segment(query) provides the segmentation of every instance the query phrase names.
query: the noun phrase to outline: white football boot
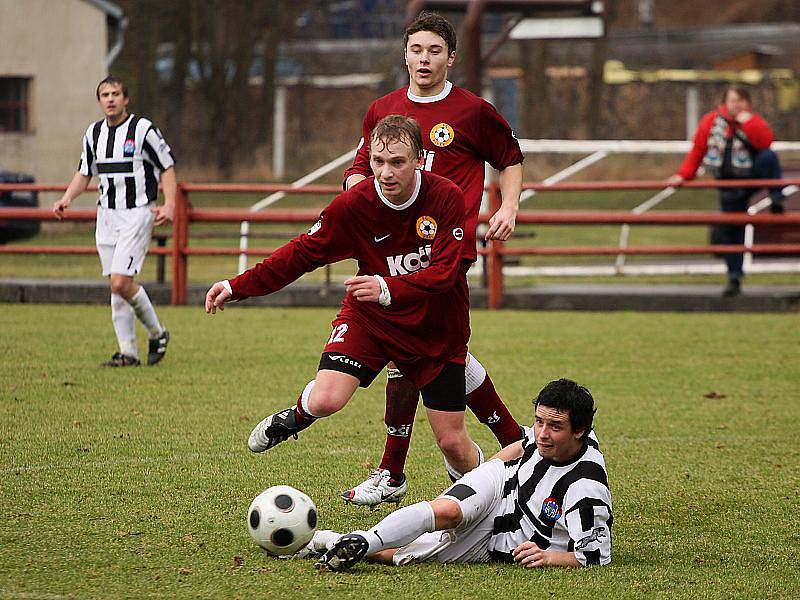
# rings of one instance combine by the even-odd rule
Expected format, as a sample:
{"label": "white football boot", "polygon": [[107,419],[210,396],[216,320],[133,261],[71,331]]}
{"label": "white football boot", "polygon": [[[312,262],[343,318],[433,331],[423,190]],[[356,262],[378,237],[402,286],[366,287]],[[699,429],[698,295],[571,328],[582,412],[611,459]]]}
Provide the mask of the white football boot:
{"label": "white football boot", "polygon": [[384,502],[399,504],[407,493],[407,480],[405,475],[399,484],[392,481],[390,471],[386,469],[375,469],[367,479],[353,488],[345,491],[341,495],[345,502],[357,505],[374,507]]}

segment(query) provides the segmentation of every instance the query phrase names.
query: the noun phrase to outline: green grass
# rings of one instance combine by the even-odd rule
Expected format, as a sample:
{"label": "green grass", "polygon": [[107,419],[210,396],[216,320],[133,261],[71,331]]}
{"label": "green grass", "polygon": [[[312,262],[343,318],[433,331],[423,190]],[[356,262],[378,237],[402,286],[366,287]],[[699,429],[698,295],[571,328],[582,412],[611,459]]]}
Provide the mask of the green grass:
{"label": "green grass", "polygon": [[[96,366],[115,349],[108,310],[102,307],[5,305],[0,319],[0,596],[14,598],[166,597],[383,598],[626,597],[785,598],[800,596],[800,455],[795,440],[800,423],[798,397],[800,334],[795,315],[474,312],[472,350],[489,369],[501,394],[521,421],[531,422],[530,397],[552,378],[567,375],[589,386],[599,405],[595,426],[607,459],[614,500],[614,558],[612,566],[579,571],[529,571],[510,565],[426,565],[402,568],[363,564],[349,574],[318,574],[309,562],[271,560],[252,544],[245,526],[246,509],[256,493],[273,484],[291,484],[309,493],[318,505],[322,526],[341,530],[367,527],[387,512],[345,507],[337,498],[339,491],[363,478],[382,448],[383,375],[341,412],[262,456],[249,454],[244,443],[251,428],[264,415],[290,405],[313,374],[334,310],[234,308],[211,318],[196,307],[158,309],[174,336],[167,359],[158,367],[107,371]],[[432,497],[448,484],[440,456],[420,410],[407,471],[411,482],[407,504]],[[497,447],[488,431],[469,417],[470,431],[487,451]]]}

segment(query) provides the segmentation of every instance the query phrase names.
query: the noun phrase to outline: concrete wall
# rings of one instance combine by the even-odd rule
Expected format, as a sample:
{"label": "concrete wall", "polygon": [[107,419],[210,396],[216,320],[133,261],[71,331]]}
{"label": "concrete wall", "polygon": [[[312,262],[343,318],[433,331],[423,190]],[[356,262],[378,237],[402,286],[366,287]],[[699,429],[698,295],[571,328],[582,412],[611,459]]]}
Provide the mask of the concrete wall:
{"label": "concrete wall", "polygon": [[[0,77],[31,77],[29,131],[21,133],[0,132],[0,168],[34,174],[38,183],[69,183],[79,162],[81,136],[90,123],[102,117],[94,95],[96,85],[106,75],[107,29],[105,13],[83,0],[0,0]],[[92,205],[95,200],[85,193],[78,205]]]}

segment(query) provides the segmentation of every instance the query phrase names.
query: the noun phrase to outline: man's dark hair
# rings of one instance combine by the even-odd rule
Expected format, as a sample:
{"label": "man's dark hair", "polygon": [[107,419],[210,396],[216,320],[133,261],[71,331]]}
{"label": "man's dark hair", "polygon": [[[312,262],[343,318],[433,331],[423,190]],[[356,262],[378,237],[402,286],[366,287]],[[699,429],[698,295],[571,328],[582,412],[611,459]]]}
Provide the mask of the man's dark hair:
{"label": "man's dark hair", "polygon": [[415,157],[422,158],[423,149],[420,126],[416,120],[410,117],[403,115],[393,114],[385,117],[378,122],[371,133],[370,140],[370,147],[372,141],[378,140],[383,143],[384,148],[390,143],[399,141],[408,144],[411,148]]}
{"label": "man's dark hair", "polygon": [[126,83],[120,78],[113,75],[109,75],[101,81],[98,85],[96,89],[96,96],[99,101],[100,97],[100,90],[101,86],[106,85],[113,85],[120,86],[122,90],[123,95],[126,99],[128,96],[128,88]]}
{"label": "man's dark hair", "polygon": [[535,401],[535,407],[540,405],[555,409],[561,412],[568,412],[571,427],[573,431],[585,429],[582,439],[586,439],[592,427],[593,417],[596,411],[593,398],[588,389],[569,379],[562,378],[547,384],[540,392]]}
{"label": "man's dark hair", "polygon": [[428,31],[437,34],[444,40],[447,45],[448,55],[456,50],[457,42],[457,38],[455,30],[450,22],[439,14],[428,11],[423,11],[405,28],[403,43],[406,48],[410,36],[421,31]]}
{"label": "man's dark hair", "polygon": [[726,87],[724,92],[722,96],[722,101],[723,105],[726,102],[728,94],[732,92],[736,93],[739,97],[746,101],[746,102],[751,103],[751,98],[750,91],[746,87],[742,85],[734,84]]}

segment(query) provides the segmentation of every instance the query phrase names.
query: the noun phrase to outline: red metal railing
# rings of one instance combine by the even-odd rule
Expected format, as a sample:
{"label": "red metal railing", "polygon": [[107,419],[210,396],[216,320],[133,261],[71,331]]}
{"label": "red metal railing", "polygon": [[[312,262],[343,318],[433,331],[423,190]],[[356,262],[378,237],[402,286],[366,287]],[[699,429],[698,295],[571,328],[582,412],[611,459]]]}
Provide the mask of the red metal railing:
{"label": "red metal railing", "polygon": [[[196,209],[190,208],[189,197],[190,192],[247,193],[271,193],[281,191],[306,194],[338,194],[339,186],[317,185],[294,189],[282,184],[200,184],[180,183],[172,229],[172,247],[150,248],[151,253],[170,256],[172,260],[172,304],[186,303],[188,260],[189,256],[236,255],[269,255],[275,248],[189,247],[190,222],[228,222],[313,223],[321,211],[313,209],[252,212],[241,210]],[[502,242],[494,241],[485,249],[479,249],[480,253],[488,256],[488,296],[490,308],[501,308],[503,301],[503,257],[528,255],[551,256],[584,255],[641,255],[729,253],[741,252],[781,254],[800,253],[800,244],[715,245],[615,247],[561,247],[557,248],[505,247]],[[520,211],[517,217],[517,224],[599,225],[604,224],[694,225],[712,224],[795,225],[800,227],[800,214],[756,215],[709,212],[656,212],[636,214],[630,212],[574,211],[529,211]],[[597,182],[561,183],[553,185],[525,184],[522,188],[540,191],[603,191],[665,188],[664,181],[628,181],[624,182]],[[764,187],[781,185],[800,184],[800,179],[752,180],[687,182],[681,187],[704,188],[733,187]],[[92,254],[96,252],[95,246],[0,246],[0,254],[23,253]],[[50,221],[57,220],[49,209],[0,208],[0,219],[28,219]],[[0,192],[13,190],[32,191],[64,191],[64,185],[0,184]],[[93,221],[96,215],[95,210],[67,210],[64,219],[74,221]],[[489,186],[491,203],[495,211],[500,203],[500,192],[496,183]],[[489,214],[482,214],[479,221],[487,222]]]}

